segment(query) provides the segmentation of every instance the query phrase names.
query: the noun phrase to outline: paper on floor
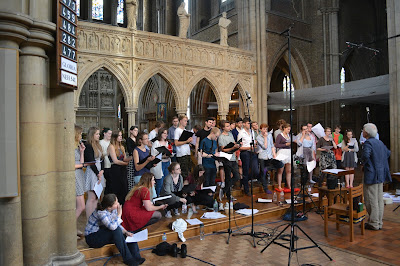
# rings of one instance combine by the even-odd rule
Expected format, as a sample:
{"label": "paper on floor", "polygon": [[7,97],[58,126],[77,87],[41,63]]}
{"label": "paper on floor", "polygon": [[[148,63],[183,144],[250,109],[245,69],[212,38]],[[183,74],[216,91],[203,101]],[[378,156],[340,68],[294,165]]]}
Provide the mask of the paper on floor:
{"label": "paper on floor", "polygon": [[143,241],[148,239],[148,229],[145,229],[137,233],[133,234],[133,236],[129,236],[126,238],[126,242],[128,243],[137,242]]}

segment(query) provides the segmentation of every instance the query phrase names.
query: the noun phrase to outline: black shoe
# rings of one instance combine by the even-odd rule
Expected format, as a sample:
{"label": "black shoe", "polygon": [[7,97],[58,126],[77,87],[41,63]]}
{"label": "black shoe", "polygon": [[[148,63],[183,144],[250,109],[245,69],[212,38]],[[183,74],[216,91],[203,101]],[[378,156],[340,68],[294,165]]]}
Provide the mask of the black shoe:
{"label": "black shoe", "polygon": [[174,243],[171,247],[171,254],[173,257],[177,257],[179,251],[176,243]]}
{"label": "black shoe", "polygon": [[137,261],[133,258],[127,261],[124,261],[125,264],[131,266],[138,266],[139,265]]}
{"label": "black shoe", "polygon": [[146,260],[147,259],[140,257],[142,258],[137,259],[137,261],[139,265],[143,264]]}
{"label": "black shoe", "polygon": [[378,229],[367,223],[365,223],[365,229],[368,230],[378,231],[380,229]]}
{"label": "black shoe", "polygon": [[186,244],[182,244],[181,247],[181,252],[180,250],[181,258],[186,258],[187,254],[187,246]]}

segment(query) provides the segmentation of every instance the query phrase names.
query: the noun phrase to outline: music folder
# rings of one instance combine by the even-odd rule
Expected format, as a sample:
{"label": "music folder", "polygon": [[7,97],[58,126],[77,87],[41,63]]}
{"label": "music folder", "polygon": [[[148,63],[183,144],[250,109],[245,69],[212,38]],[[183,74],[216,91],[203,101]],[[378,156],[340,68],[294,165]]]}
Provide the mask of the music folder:
{"label": "music folder", "polygon": [[164,155],[169,156],[173,155],[172,154],[165,146],[159,146],[161,147],[157,147],[156,150]]}
{"label": "music folder", "polygon": [[192,137],[194,133],[186,130],[185,129],[179,139],[179,141],[186,141],[191,137]]}

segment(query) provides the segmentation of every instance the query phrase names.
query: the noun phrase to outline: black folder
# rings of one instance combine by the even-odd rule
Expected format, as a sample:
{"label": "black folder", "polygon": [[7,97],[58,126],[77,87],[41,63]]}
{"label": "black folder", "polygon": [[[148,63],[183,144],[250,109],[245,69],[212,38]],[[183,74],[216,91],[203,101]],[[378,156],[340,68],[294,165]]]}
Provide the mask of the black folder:
{"label": "black folder", "polygon": [[186,130],[185,129],[179,139],[179,141],[186,141],[191,137],[192,137],[194,133]]}
{"label": "black folder", "polygon": [[197,184],[190,184],[183,186],[182,191],[182,193],[190,194],[188,193],[195,191],[197,186]]}
{"label": "black folder", "polygon": [[173,155],[172,154],[165,146],[159,146],[161,147],[157,147],[156,150],[164,155],[169,156]]}
{"label": "black folder", "polygon": [[161,160],[162,159],[156,158],[154,160],[149,162],[145,167],[150,170],[153,166],[154,168],[154,165],[159,163]]}

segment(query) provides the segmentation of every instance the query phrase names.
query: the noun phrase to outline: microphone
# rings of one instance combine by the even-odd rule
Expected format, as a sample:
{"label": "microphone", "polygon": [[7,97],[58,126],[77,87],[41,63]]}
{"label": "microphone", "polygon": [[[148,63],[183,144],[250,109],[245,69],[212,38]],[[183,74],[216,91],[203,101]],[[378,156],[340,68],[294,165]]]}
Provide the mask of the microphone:
{"label": "microphone", "polygon": [[294,26],[294,22],[290,24],[287,29],[280,33],[279,35],[283,35],[291,30]]}
{"label": "microphone", "polygon": [[247,99],[245,100],[248,100],[251,104],[252,102],[252,101],[250,93],[247,91],[245,91],[245,92]]}
{"label": "microphone", "polygon": [[366,107],[366,110],[369,114],[370,110],[369,107]]}

